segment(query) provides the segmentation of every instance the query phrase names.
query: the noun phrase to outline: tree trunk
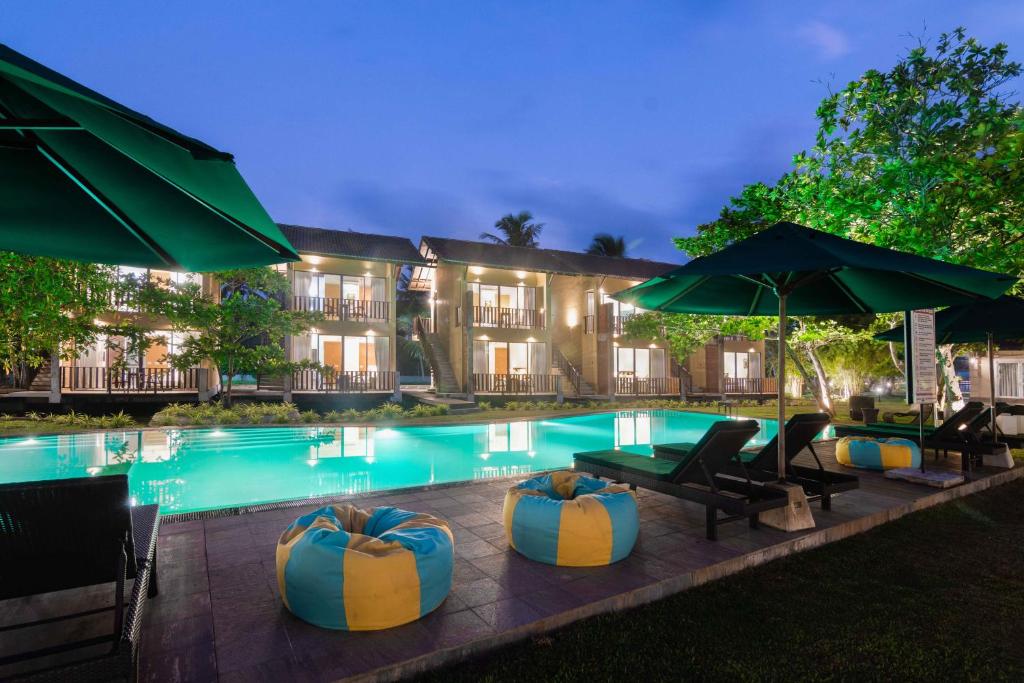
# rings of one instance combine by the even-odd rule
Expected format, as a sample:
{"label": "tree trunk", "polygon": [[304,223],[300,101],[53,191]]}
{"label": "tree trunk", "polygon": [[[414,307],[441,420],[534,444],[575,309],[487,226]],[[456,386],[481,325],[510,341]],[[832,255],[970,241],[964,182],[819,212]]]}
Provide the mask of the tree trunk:
{"label": "tree trunk", "polygon": [[233,371],[233,364],[229,363],[228,368],[224,399],[224,406],[228,408],[232,407],[232,389],[234,372]]}
{"label": "tree trunk", "polygon": [[819,392],[819,407],[832,417],[835,417],[835,411],[829,393],[829,387],[828,378],[824,368],[814,348],[807,348],[807,354],[810,359],[816,375]]}
{"label": "tree trunk", "polygon": [[812,393],[815,397],[816,402],[818,400],[816,386],[816,384],[809,375],[801,360],[793,347],[787,342],[786,349],[790,359],[803,379],[805,385],[811,388]]}
{"label": "tree trunk", "polygon": [[963,400],[963,395],[960,389],[959,377],[955,374],[954,359],[952,351],[952,345],[942,345],[938,347],[939,359],[939,373],[941,380],[940,408],[944,411],[944,416],[949,414],[948,408],[950,404]]}
{"label": "tree trunk", "polygon": [[896,353],[895,343],[889,341],[888,347],[893,364],[896,369],[900,374],[905,376],[905,371],[904,364],[900,362],[900,361]]}

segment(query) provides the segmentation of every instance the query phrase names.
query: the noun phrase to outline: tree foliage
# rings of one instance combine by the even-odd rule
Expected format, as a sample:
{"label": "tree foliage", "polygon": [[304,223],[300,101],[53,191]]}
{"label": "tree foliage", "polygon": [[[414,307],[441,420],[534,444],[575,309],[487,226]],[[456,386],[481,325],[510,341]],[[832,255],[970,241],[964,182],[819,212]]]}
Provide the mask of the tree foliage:
{"label": "tree foliage", "polygon": [[585,253],[596,255],[621,258],[626,257],[627,247],[623,236],[616,237],[608,233],[598,233],[593,238],[591,243]]}
{"label": "tree foliage", "polygon": [[204,361],[212,361],[225,377],[225,403],[231,404],[234,375],[289,372],[292,368],[286,361],[282,342],[287,335],[299,334],[307,330],[322,317],[320,313],[285,310],[278,299],[289,294],[289,281],[282,273],[270,268],[252,268],[218,272],[213,274],[220,285],[220,301],[197,284],[188,283],[164,290],[163,309],[175,330],[183,332],[196,331],[194,335],[185,337],[178,352],[167,359],[173,366],[183,369],[198,365]]}
{"label": "tree foliage", "polygon": [[508,214],[497,220],[494,226],[501,235],[486,232],[480,233],[480,238],[502,245],[535,248],[539,246],[538,240],[545,224],[533,222],[533,214],[528,211],[521,211],[517,214]]}
{"label": "tree foliage", "polygon": [[0,367],[14,374],[16,386],[26,386],[34,369],[41,367],[55,350],[67,359],[73,357],[75,348],[93,344],[100,331],[94,319],[110,308],[118,286],[114,267],[4,252],[0,252]]}

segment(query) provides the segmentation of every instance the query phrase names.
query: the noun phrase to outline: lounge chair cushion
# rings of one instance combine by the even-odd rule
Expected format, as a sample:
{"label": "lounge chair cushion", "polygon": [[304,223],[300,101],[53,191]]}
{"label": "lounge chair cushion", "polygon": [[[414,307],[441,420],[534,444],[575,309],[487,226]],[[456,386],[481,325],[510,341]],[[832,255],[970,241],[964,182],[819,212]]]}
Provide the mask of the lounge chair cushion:
{"label": "lounge chair cushion", "polygon": [[920,466],[921,454],[918,445],[909,439],[901,438],[877,439],[866,437],[841,437],[836,444],[836,461],[843,465],[862,469],[883,470]]}
{"label": "lounge chair cushion", "polygon": [[630,553],[638,536],[639,522],[635,493],[626,486],[611,484],[576,472],[560,471],[518,483],[509,489],[505,497],[503,515],[506,536],[511,547],[532,560],[559,566],[603,566],[626,558]]}
{"label": "lounge chair cushion", "polygon": [[[656,457],[678,461],[682,461],[685,457],[687,460],[690,453],[696,444],[685,442],[662,444],[653,445],[653,449]],[[744,449],[740,451],[740,458],[744,463],[748,463],[754,460],[758,455],[760,451],[760,447],[756,447],[751,449]]]}
{"label": "lounge chair cushion", "polygon": [[454,559],[452,534],[446,522],[428,515],[389,507],[362,510],[351,505],[334,505],[321,508],[299,518],[286,529],[279,540],[276,553],[277,577],[281,596],[286,607],[298,617],[319,627],[343,630],[375,630],[393,627],[413,621],[432,611],[444,601],[451,589]]}
{"label": "lounge chair cushion", "polygon": [[673,474],[682,463],[689,460],[689,453],[684,460],[675,460],[628,453],[616,450],[606,450],[577,453],[573,455],[575,459],[584,462],[600,465],[625,472],[667,481],[671,480]]}

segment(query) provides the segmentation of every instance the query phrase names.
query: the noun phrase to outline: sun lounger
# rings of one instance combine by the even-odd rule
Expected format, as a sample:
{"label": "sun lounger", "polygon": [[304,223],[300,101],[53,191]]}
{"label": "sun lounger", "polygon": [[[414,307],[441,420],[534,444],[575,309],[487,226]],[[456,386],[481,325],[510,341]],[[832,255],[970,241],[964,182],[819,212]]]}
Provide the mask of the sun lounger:
{"label": "sun lounger", "polygon": [[[114,605],[53,616],[27,623],[6,624],[0,627],[0,643],[20,629],[54,628],[72,619],[94,618],[110,611],[111,630],[102,635],[11,652],[0,647],[0,679],[15,674],[49,680],[83,680],[134,679],[145,599],[156,595],[156,543],[159,525],[158,505],[130,507],[127,475],[117,475],[0,485],[0,600],[11,600],[58,591],[113,583]],[[134,579],[130,597],[125,601],[126,581]]]}
{"label": "sun lounger", "polygon": [[[757,513],[788,505],[787,492],[730,471],[730,462],[742,473],[743,466],[739,450],[759,431],[758,422],[751,420],[724,420],[713,424],[698,443],[678,460],[625,453],[617,450],[595,451],[574,454],[575,469],[628,484],[635,488],[642,487],[694,502],[706,506],[706,537],[711,540],[717,539],[717,524],[747,517],[752,527],[757,527]],[[718,510],[728,513],[726,517],[718,518]]]}

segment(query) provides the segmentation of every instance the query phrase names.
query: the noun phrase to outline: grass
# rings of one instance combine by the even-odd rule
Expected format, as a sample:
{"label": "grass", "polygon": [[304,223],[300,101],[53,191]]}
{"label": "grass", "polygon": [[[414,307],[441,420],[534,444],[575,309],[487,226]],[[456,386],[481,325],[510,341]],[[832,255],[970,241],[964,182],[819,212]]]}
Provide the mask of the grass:
{"label": "grass", "polygon": [[690,679],[732,681],[781,680],[1024,680],[1024,578],[1024,481],[1018,481],[908,516],[859,536],[747,571],[640,608],[589,619],[553,633],[489,654],[484,658],[426,675],[426,681],[650,681]]}

